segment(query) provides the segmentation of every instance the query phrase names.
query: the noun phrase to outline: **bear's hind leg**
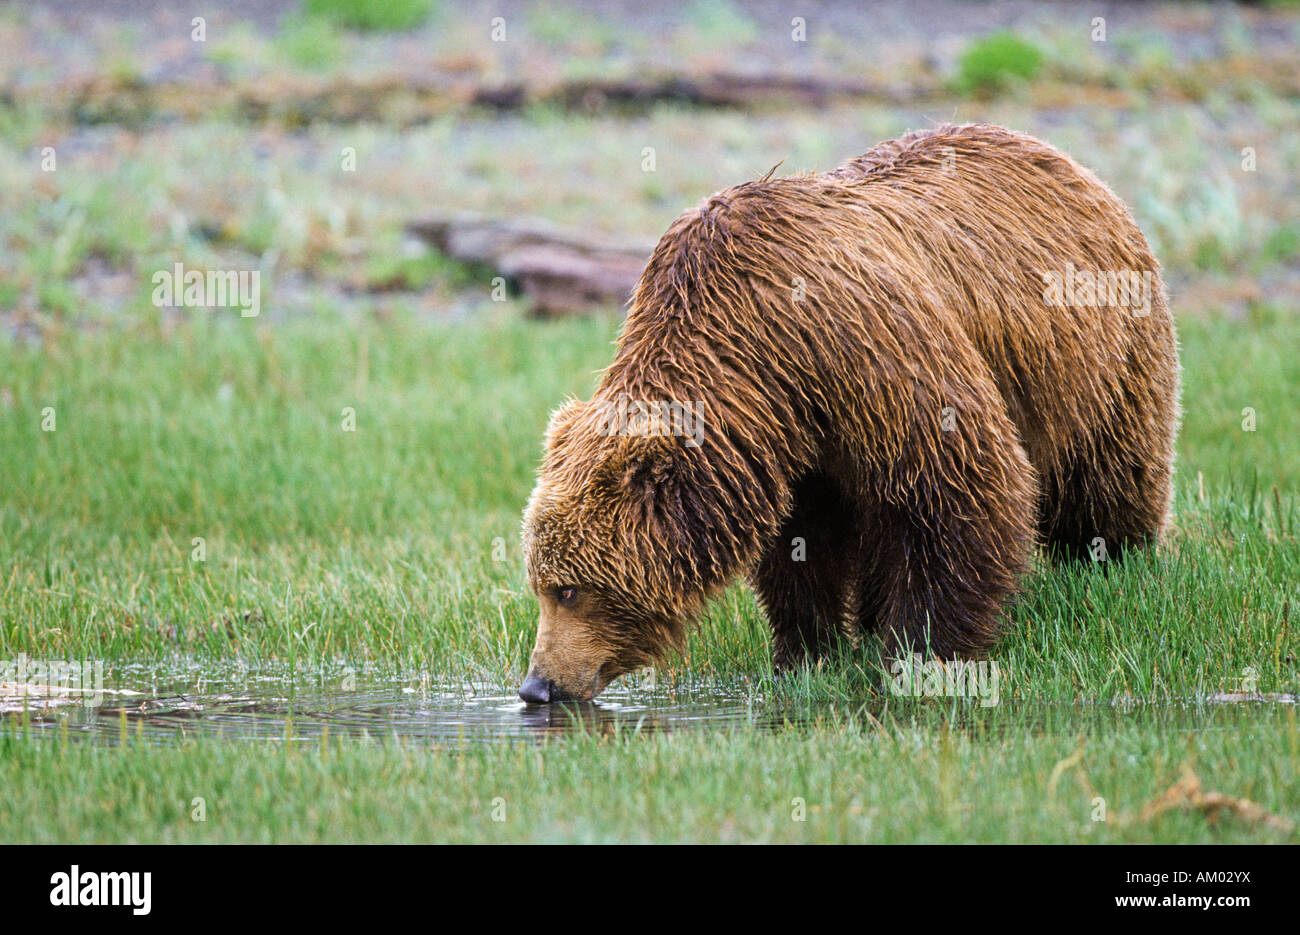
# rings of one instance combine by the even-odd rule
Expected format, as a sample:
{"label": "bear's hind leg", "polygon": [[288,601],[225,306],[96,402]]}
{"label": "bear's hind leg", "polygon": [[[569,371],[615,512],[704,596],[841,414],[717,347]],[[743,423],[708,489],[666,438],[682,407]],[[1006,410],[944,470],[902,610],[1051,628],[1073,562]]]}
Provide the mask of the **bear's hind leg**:
{"label": "bear's hind leg", "polygon": [[764,609],[773,632],[773,662],[779,670],[796,667],[806,660],[822,658],[844,638],[853,639],[855,634],[850,619],[853,581],[860,576],[860,533],[852,510],[833,481],[823,474],[811,474],[795,486],[792,511],[751,576],[751,583]]}
{"label": "bear's hind leg", "polygon": [[1130,549],[1154,545],[1165,525],[1170,497],[1171,474],[1167,458],[1145,466],[1123,456],[1122,448],[1107,455],[1094,445],[1073,457],[1059,472],[1042,476],[1043,495],[1039,531],[1048,555],[1056,562],[1119,559]]}

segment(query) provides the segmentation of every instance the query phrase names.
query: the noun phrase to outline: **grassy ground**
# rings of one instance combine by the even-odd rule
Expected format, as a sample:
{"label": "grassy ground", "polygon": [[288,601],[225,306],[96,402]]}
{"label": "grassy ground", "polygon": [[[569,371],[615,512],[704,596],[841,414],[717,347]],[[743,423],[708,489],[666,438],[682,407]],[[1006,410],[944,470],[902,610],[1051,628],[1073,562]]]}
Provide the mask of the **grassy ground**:
{"label": "grassy ground", "polygon": [[[938,711],[891,719],[882,727],[828,713],[818,727],[773,733],[577,736],[546,745],[469,746],[433,751],[382,745],[247,746],[228,742],[116,749],[0,736],[0,774],[7,792],[0,802],[0,833],[7,842],[287,842],[312,841],[557,842],[619,841],[822,842],[1279,842],[1295,839],[1286,832],[1224,816],[1216,826],[1197,811],[1172,810],[1154,821],[1142,821],[1141,808],[1178,778],[1190,759],[1207,788],[1229,791],[1295,814],[1300,792],[1300,732],[1293,712],[1227,709],[1186,716],[1131,713],[1103,719],[1042,712],[1037,718],[1014,715],[960,730]],[[1056,765],[1082,749],[1082,767],[1056,772]]]}
{"label": "grassy ground", "polygon": [[[0,11],[0,630],[0,658],[104,659],[114,686],[142,689],[137,662],[212,673],[242,663],[283,673],[350,664],[508,690],[523,674],[536,623],[516,540],[547,414],[567,394],[587,394],[619,328],[613,315],[541,324],[490,300],[478,275],[403,239],[403,221],[435,209],[530,215],[595,231],[653,237],[701,195],[768,171],[825,170],[889,136],[944,120],[997,122],[1044,137],[1095,170],[1130,204],[1165,268],[1182,337],[1185,390],[1174,531],[1163,551],[1111,569],[1035,570],[994,654],[1002,675],[999,705],[889,695],[871,648],[818,670],[773,680],[764,623],[749,592],[730,589],[642,699],[652,706],[716,684],[784,726],[637,733],[595,718],[545,740],[482,744],[303,739],[282,742],[64,734],[0,716],[0,841],[673,840],[874,841],[1296,841],[1282,824],[1193,807],[1143,812],[1190,767],[1207,788],[1300,821],[1300,736],[1294,703],[1211,701],[1244,687],[1275,696],[1300,693],[1300,225],[1294,213],[1300,169],[1294,10],[1147,4],[1109,11],[1107,42],[1093,41],[1091,13],[1065,5],[901,3],[831,6],[808,17],[808,42],[794,45],[786,5],[701,2],[596,14],[522,0],[504,5],[509,41],[496,44],[474,5],[396,0],[383,8],[423,15],[410,33],[346,20],[351,0],[262,4],[248,23],[214,5],[198,42],[185,4],[119,5],[83,22],[81,6],[53,0]],[[824,108],[560,107],[547,95],[571,81],[640,77],[657,69],[691,79],[717,70],[865,80],[874,91]],[[263,313],[159,311],[148,302],[152,274],[179,261],[190,269],[261,271]],[[464,106],[463,90],[516,83],[525,104],[502,112]],[[1024,41],[979,35],[1014,26]]]}
{"label": "grassy ground", "polygon": [[[756,705],[781,706],[799,723],[787,730],[654,737],[584,735],[547,743],[439,749],[204,741],[183,747],[24,740],[18,714],[5,727],[0,840],[640,839],[849,840],[1276,840],[1284,833],[1229,818],[1215,828],[1197,814],[1138,822],[1141,805],[1175,780],[1187,760],[1208,786],[1300,818],[1300,732],[1291,706],[1205,704],[1207,695],[1234,689],[1249,666],[1262,692],[1300,691],[1296,630],[1300,462],[1289,388],[1300,383],[1296,330],[1285,322],[1188,322],[1182,328],[1186,384],[1177,531],[1165,553],[1115,569],[1035,573],[995,656],[1005,675],[1000,706],[883,696],[870,651],[818,672],[772,682],[761,620],[750,595],[736,588],[720,601],[685,653],[663,667],[663,684],[747,679]],[[0,346],[0,373],[6,374],[0,550],[12,563],[0,590],[0,658],[231,659],[270,664],[372,659],[449,681],[472,678],[510,685],[524,672],[536,610],[523,585],[516,530],[548,408],[566,393],[588,393],[618,325],[611,317],[542,326],[501,310],[482,324],[435,326],[410,320],[361,324],[330,316],[272,327],[227,313],[103,332],[69,331],[42,347]],[[1053,765],[1082,747],[1082,759],[1046,794]],[[206,823],[188,819],[195,795],[209,803]],[[1240,429],[1242,407],[1258,410],[1255,432]],[[1108,821],[1092,822],[1095,795],[1108,801]],[[507,822],[491,821],[492,799],[505,799]],[[811,809],[804,824],[790,818],[797,796]],[[206,562],[192,561],[193,537],[205,539]],[[343,430],[343,407],[356,409],[356,432]],[[41,411],[55,409],[55,431],[41,431]],[[492,560],[497,537],[507,544],[505,561]]]}

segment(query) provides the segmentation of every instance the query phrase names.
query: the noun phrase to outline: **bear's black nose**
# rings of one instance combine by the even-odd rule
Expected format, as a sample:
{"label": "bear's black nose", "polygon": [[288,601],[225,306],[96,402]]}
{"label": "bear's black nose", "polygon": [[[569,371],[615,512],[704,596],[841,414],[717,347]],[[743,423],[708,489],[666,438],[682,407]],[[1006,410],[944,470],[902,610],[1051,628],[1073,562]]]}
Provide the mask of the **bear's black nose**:
{"label": "bear's black nose", "polygon": [[555,684],[551,681],[541,678],[534,673],[530,672],[518,691],[519,697],[526,702],[540,704],[548,703],[556,698]]}

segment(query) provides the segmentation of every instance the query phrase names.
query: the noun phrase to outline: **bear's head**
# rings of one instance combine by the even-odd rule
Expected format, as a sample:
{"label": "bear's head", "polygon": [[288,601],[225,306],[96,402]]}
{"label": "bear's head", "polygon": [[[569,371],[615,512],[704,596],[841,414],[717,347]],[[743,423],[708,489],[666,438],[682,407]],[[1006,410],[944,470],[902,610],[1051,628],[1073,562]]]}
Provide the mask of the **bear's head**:
{"label": "bear's head", "polygon": [[713,543],[716,508],[709,503],[711,485],[700,450],[681,437],[633,426],[631,431],[611,431],[609,407],[598,403],[571,401],[553,415],[547,434],[547,449],[539,479],[523,516],[523,545],[528,581],[541,606],[537,638],[520,696],[527,701],[590,700],[621,674],[652,663],[668,649],[682,644],[687,623],[698,613],[721,571]]}

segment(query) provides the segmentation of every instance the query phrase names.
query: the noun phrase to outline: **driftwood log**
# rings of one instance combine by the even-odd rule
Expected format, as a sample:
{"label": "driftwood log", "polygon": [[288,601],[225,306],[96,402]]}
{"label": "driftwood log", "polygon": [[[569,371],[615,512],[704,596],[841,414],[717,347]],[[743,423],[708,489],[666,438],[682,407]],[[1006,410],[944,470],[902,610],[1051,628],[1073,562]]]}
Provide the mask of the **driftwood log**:
{"label": "driftwood log", "polygon": [[512,111],[533,102],[554,104],[571,109],[597,111],[610,107],[643,110],[660,103],[669,102],[701,107],[748,108],[767,106],[825,107],[837,101],[870,98],[893,102],[916,96],[914,89],[892,88],[866,81],[833,80],[809,76],[793,76],[774,74],[744,74],[720,72],[692,77],[662,76],[615,80],[578,80],[545,87],[534,87],[521,83],[477,88],[470,99],[472,104]]}
{"label": "driftwood log", "polygon": [[407,224],[407,231],[452,258],[468,264],[485,267],[504,278],[510,290],[528,300],[531,312],[543,318],[584,312],[601,307],[622,307],[627,301],[653,249],[653,242],[619,241],[558,228],[536,219],[500,219],[464,214],[418,219]]}
{"label": "driftwood log", "polygon": [[230,112],[245,120],[301,126],[323,121],[347,123],[378,119],[400,126],[420,125],[445,114],[475,109],[512,111],[538,104],[588,111],[614,109],[637,114],[664,103],[701,107],[738,108],[822,107],[843,101],[872,99],[889,103],[910,103],[942,90],[933,75],[919,73],[906,82],[889,85],[867,80],[838,80],[805,75],[718,73],[693,76],[653,75],[622,79],[490,82],[478,74],[434,69],[429,72],[339,78],[290,74],[263,75],[251,80],[210,76],[202,81],[148,80],[132,77],[70,78],[50,84],[8,80],[0,74],[0,104],[15,106],[29,104],[79,124],[117,123],[135,126],[165,119],[201,120],[214,111]]}

